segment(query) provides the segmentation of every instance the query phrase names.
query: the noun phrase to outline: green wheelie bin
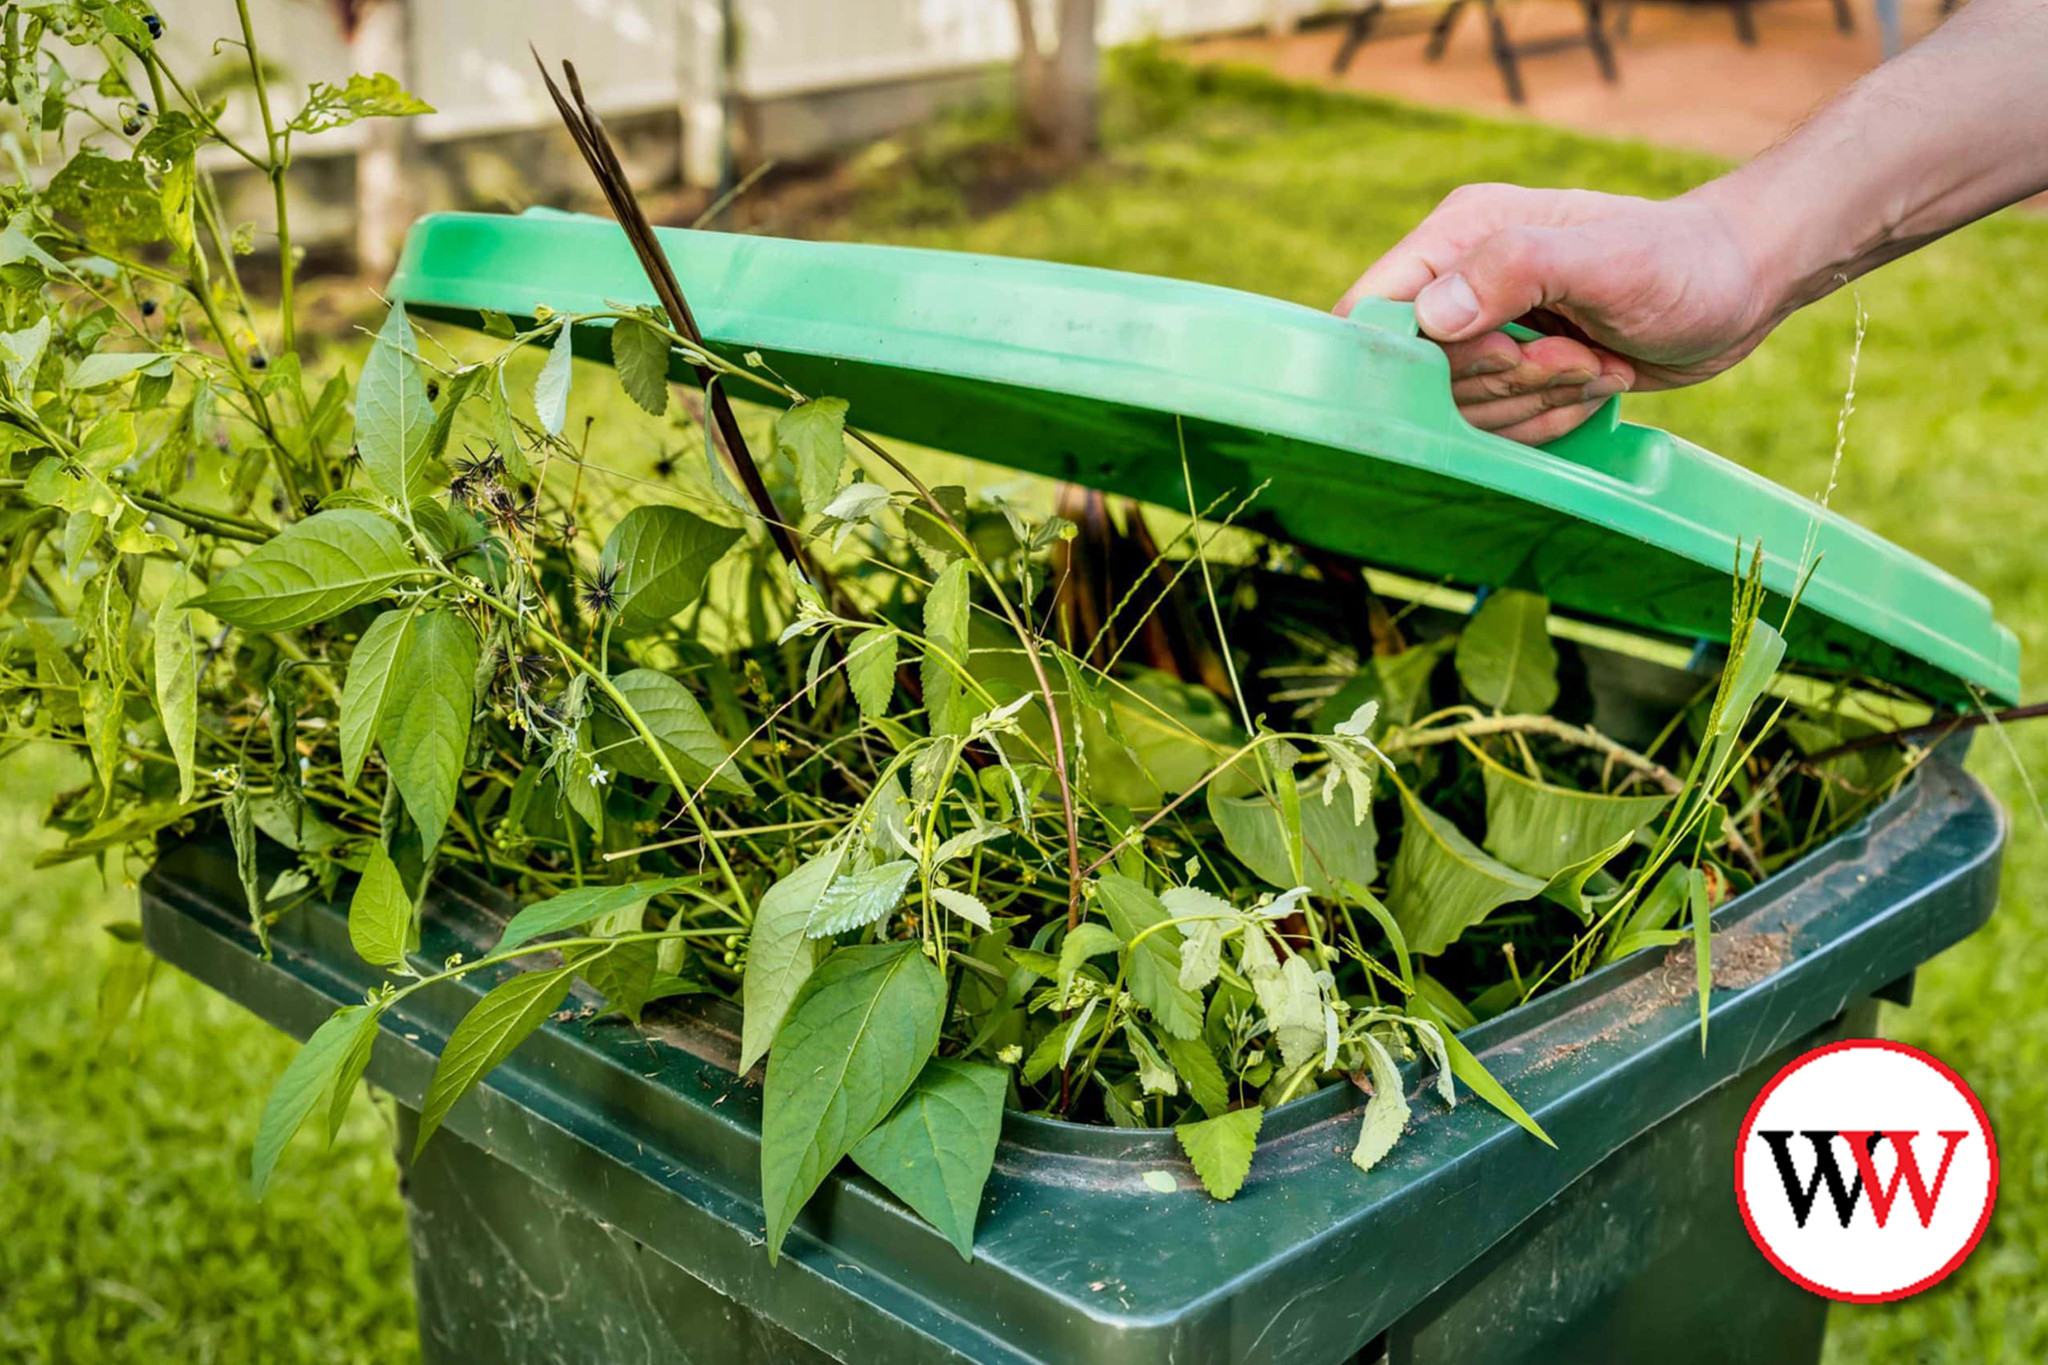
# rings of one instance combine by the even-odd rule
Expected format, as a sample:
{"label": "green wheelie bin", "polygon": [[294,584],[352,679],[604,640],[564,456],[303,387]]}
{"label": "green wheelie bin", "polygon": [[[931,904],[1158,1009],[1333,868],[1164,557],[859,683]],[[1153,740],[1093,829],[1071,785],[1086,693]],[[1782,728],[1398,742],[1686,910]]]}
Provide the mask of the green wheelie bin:
{"label": "green wheelie bin", "polygon": [[[1361,1094],[1333,1085],[1270,1112],[1249,1181],[1227,1204],[1204,1197],[1171,1131],[1092,1127],[1009,1113],[980,1211],[972,1260],[849,1164],[828,1179],[772,1265],[763,1251],[758,1082],[736,1075],[737,1011],[703,997],[633,1028],[565,1009],[455,1107],[425,1154],[402,1169],[428,1361],[982,1362],[986,1365],[1411,1362],[1802,1362],[1818,1358],[1827,1304],[1781,1277],[1747,1239],[1731,1188],[1734,1135],[1753,1096],[1787,1059],[1826,1040],[1873,1032],[1879,999],[1907,1002],[1915,968],[1983,923],[1994,903],[2005,818],[1948,743],[1859,824],[1718,910],[1705,1046],[1691,969],[1650,950],[1610,964],[1466,1031],[1462,1040],[1556,1141],[1545,1147],[1485,1105],[1424,1103],[1393,1153],[1366,1174],[1348,1161]],[[846,397],[864,427],[907,441],[1168,506],[1185,506],[1181,450],[1198,499],[1267,483],[1256,529],[1446,590],[1521,586],[1547,595],[1559,616],[1661,643],[1664,659],[1622,669],[1653,693],[1726,638],[1731,565],[1760,537],[1766,586],[1780,605],[1819,556],[1787,634],[1787,663],[1818,675],[1875,677],[1945,708],[2016,693],[2017,643],[1969,587],[1807,501],[1664,432],[1601,418],[1542,450],[1473,431],[1452,408],[1443,360],[1404,307],[1373,303],[1348,320],[1223,289],[1065,266],[901,249],[663,231],[708,343],[737,358],[752,353],[806,391]],[[252,935],[228,841],[203,837],[167,844],[142,889],[146,942],[160,956],[300,1037],[380,979],[351,949],[345,903],[311,900],[275,925],[267,958]],[[392,290],[415,314],[460,323],[652,298],[617,226],[569,214],[435,215],[415,226]],[[399,1102],[405,1154],[435,1059],[457,1020],[509,967],[412,996],[386,1016],[367,1075]],[[487,953],[512,908],[483,885],[452,875],[437,883],[423,926],[422,959]],[[578,350],[609,353],[599,329]]]}

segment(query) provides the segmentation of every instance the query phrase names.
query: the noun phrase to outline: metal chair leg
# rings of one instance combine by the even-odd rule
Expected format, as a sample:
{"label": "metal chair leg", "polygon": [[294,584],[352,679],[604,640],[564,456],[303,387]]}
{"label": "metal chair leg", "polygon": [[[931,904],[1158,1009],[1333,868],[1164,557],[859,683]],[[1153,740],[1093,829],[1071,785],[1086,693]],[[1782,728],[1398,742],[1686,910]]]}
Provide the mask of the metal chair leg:
{"label": "metal chair leg", "polygon": [[1605,81],[1611,84],[1618,82],[1618,70],[1604,29],[1602,0],[1583,0],[1586,40],[1593,53],[1597,65]]}
{"label": "metal chair leg", "polygon": [[1351,18],[1341,45],[1332,63],[1332,75],[1341,75],[1346,71],[1360,49],[1369,39],[1377,20],[1386,9],[1385,0],[1373,0]]}
{"label": "metal chair leg", "polygon": [[1486,15],[1494,60],[1502,75],[1507,95],[1512,103],[1520,104],[1526,101],[1519,73],[1516,53],[1498,9],[1497,0],[1481,0]]}
{"label": "metal chair leg", "polygon": [[1452,0],[1432,25],[1425,51],[1425,59],[1431,61],[1440,60],[1447,45],[1451,31],[1466,0]]}

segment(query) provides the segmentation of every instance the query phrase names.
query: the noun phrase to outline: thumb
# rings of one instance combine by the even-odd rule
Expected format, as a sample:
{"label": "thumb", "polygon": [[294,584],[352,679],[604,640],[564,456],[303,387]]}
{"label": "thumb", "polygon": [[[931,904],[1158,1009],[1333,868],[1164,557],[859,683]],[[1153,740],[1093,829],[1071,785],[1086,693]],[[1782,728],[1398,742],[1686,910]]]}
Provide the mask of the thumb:
{"label": "thumb", "polygon": [[1419,292],[1414,302],[1418,325],[1424,334],[1440,342],[1462,341],[1488,332],[1533,310],[1563,302],[1586,284],[1599,262],[1587,259],[1580,234],[1568,229],[1516,227],[1492,234],[1471,247],[1450,269]]}

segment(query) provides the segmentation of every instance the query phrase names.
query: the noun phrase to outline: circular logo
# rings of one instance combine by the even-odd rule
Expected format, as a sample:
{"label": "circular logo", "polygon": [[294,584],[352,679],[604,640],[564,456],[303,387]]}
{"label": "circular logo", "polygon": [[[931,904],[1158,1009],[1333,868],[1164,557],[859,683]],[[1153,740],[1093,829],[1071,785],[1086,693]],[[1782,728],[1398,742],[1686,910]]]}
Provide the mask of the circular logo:
{"label": "circular logo", "polygon": [[1884,1303],[1924,1291],[1954,1271],[1977,1245],[1991,1216],[1998,1183],[1998,1155],[1988,1119],[1976,1096],[1952,1069],[1918,1049],[1879,1039],[1851,1039],[1816,1048],[1784,1067],[1757,1096],[1739,1132],[1735,1157],[1735,1190],[1743,1218],[1760,1251],[1786,1276],[1810,1291],[1844,1302]]}

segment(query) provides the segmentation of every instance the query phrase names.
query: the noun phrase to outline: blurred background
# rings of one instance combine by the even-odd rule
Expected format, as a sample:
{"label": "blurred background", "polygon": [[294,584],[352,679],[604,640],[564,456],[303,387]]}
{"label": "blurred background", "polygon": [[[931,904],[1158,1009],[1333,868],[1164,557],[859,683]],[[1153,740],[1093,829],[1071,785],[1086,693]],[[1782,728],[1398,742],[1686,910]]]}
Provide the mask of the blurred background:
{"label": "blurred background", "polygon": [[[412,120],[371,120],[304,143],[290,183],[313,280],[308,364],[355,367],[405,225],[429,208],[602,207],[540,88],[528,48],[576,63],[658,221],[732,230],[898,242],[1055,259],[1222,283],[1321,307],[1458,183],[1493,179],[1668,197],[1764,147],[1829,95],[1945,20],[1938,0],[1686,0],[1394,0],[1329,6],[1274,0],[248,0],[285,92],[356,71],[388,71],[437,111]],[[73,866],[35,875],[33,908],[0,921],[0,1360],[36,1361],[401,1361],[413,1358],[411,1279],[385,1113],[361,1099],[333,1153],[296,1148],[262,1206],[245,1193],[247,1151],[264,1093],[291,1051],[285,1039],[185,979],[159,972],[141,1023],[90,1047],[108,924],[134,918],[134,888]],[[1626,399],[1629,417],[1666,426],[1801,492],[1826,486],[1862,307],[1868,318],[1834,507],[1982,588],[2023,638],[2029,699],[2041,696],[2048,642],[2048,320],[2048,217],[2026,205],[1968,229],[1793,319],[1738,370],[1702,389]],[[2002,1141],[2004,1185],[1989,1236],[1960,1274],[1899,1305],[1834,1308],[1831,1362],[2048,1360],[2048,1007],[2035,965],[2048,947],[2048,838],[2028,770],[2044,771],[2048,730],[1982,731],[1972,760],[2014,816],[2003,903],[1990,928],[1925,969],[1911,1009],[1887,1008],[1887,1031],[1935,1052],[1977,1086]],[[24,751],[0,768],[0,854],[23,868],[49,841],[38,826],[50,795],[79,777],[55,758]],[[164,3],[174,60],[240,109],[218,40],[238,31],[234,0]],[[263,259],[267,190],[224,162],[215,173]],[[674,455],[644,431],[630,454],[656,474]]]}

